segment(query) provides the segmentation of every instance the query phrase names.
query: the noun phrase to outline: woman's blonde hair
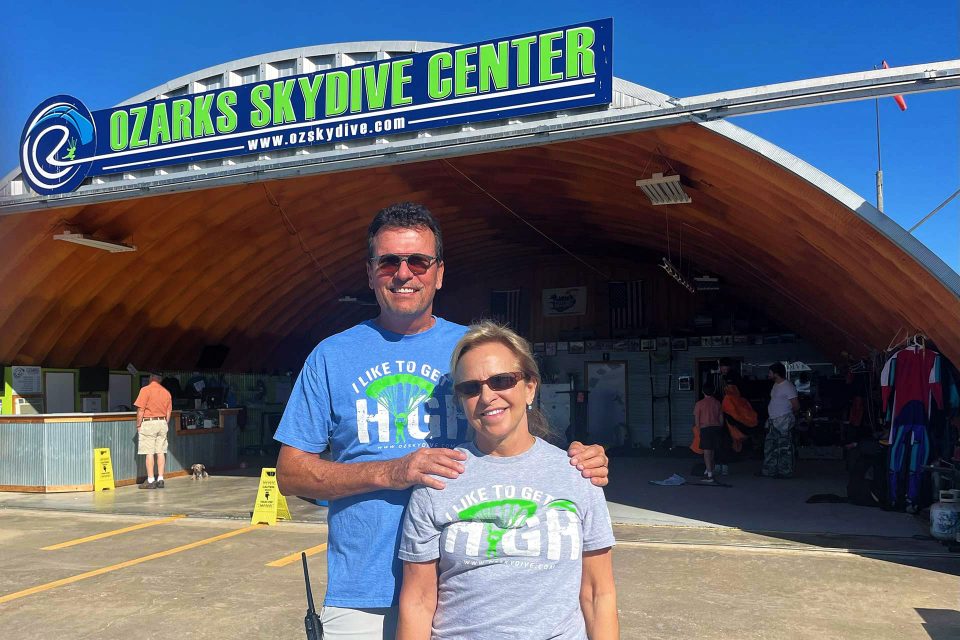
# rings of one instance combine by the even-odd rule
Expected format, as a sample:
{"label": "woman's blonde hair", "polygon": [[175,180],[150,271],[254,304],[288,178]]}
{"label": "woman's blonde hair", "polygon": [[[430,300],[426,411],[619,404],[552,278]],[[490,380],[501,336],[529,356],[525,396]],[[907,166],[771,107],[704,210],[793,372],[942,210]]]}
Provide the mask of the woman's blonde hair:
{"label": "woman's blonde hair", "polygon": [[[458,364],[465,353],[483,344],[498,343],[508,348],[516,357],[525,380],[533,381],[539,387],[541,380],[539,368],[533,356],[531,346],[529,342],[509,328],[489,320],[483,320],[471,324],[454,349],[450,364],[451,375],[455,378]],[[534,408],[527,411],[528,429],[531,434],[549,441],[554,439],[548,422],[540,410]]]}

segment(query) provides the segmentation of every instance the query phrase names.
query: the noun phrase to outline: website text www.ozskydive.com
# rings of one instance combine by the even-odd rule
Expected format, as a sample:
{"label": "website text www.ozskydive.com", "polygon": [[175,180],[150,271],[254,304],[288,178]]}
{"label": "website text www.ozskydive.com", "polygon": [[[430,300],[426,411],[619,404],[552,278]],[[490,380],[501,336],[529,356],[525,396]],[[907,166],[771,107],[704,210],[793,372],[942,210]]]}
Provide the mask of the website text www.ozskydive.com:
{"label": "website text www.ozskydive.com", "polygon": [[406,128],[406,118],[398,116],[357,123],[340,123],[336,125],[316,126],[304,130],[258,137],[246,141],[247,150],[251,152],[257,152],[279,147],[308,145],[334,142],[341,139],[347,139],[374,134],[395,132]]}

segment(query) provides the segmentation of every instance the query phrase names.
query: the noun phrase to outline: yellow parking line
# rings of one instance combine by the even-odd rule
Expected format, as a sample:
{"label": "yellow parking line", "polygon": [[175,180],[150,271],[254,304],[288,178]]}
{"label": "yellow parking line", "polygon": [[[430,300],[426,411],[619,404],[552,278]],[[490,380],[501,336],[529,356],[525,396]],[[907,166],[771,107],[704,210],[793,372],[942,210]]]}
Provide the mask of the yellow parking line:
{"label": "yellow parking line", "polygon": [[174,521],[186,517],[186,515],[181,514],[162,519],[139,524],[115,530],[105,532],[44,547],[40,550],[56,550],[117,535],[150,527]]}
{"label": "yellow parking line", "polygon": [[166,550],[90,571],[70,577],[40,585],[6,595],[0,597],[0,604],[45,591],[61,586],[70,584],[107,573],[136,565],[152,560],[168,556],[252,531],[260,527],[260,525],[253,525],[236,530]]}
{"label": "yellow parking line", "polygon": [[327,543],[324,543],[305,550],[281,558],[266,564],[266,566],[273,567],[283,567],[300,560],[301,553],[305,553],[309,556],[319,553],[327,549]]}

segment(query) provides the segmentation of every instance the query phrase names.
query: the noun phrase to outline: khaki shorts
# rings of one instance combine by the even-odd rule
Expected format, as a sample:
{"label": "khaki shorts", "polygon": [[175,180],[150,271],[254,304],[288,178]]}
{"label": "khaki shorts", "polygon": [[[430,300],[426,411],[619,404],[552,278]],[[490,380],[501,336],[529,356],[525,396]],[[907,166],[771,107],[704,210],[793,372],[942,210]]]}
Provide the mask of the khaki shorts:
{"label": "khaki shorts", "polygon": [[324,627],[324,640],[383,640],[387,638],[392,639],[396,636],[399,607],[354,609],[328,606],[324,605],[321,612],[321,622]]}
{"label": "khaki shorts", "polygon": [[162,418],[158,419],[147,418],[142,421],[138,439],[138,454],[163,454],[167,453],[168,445],[168,437],[167,439],[168,426],[166,420]]}

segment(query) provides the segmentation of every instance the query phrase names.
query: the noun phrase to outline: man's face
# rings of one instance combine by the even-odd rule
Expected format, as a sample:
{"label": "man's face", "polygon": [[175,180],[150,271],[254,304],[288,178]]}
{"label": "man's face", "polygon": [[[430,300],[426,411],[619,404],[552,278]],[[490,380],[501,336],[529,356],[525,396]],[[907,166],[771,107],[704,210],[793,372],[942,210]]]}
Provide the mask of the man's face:
{"label": "man's face", "polygon": [[[432,304],[436,291],[442,287],[444,268],[443,263],[434,263],[423,275],[416,275],[411,272],[407,262],[403,261],[395,274],[388,275],[379,270],[374,262],[367,262],[368,286],[375,292],[382,314],[399,319],[413,319],[432,312]],[[373,246],[374,256],[393,254],[404,256],[415,253],[433,256],[436,250],[434,233],[427,228],[403,228],[385,227],[380,230],[374,238]]]}
{"label": "man's face", "polygon": [[768,379],[771,380],[776,380],[776,377],[773,371],[772,370],[768,370]]}

